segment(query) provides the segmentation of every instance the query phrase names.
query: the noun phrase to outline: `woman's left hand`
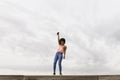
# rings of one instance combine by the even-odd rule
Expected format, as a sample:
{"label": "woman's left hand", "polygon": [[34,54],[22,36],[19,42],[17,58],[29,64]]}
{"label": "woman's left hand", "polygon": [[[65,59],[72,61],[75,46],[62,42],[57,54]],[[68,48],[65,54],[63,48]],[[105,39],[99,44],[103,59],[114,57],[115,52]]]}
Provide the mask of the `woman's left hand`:
{"label": "woman's left hand", "polygon": [[65,56],[63,56],[63,59],[65,59]]}

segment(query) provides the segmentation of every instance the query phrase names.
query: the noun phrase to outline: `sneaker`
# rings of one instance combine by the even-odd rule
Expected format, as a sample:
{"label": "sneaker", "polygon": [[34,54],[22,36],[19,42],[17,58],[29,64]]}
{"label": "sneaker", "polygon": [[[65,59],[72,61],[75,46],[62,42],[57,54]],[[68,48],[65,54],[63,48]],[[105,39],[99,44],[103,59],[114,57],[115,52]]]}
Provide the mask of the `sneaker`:
{"label": "sneaker", "polygon": [[56,75],[54,72],[53,75]]}
{"label": "sneaker", "polygon": [[62,75],[62,73],[59,74]]}

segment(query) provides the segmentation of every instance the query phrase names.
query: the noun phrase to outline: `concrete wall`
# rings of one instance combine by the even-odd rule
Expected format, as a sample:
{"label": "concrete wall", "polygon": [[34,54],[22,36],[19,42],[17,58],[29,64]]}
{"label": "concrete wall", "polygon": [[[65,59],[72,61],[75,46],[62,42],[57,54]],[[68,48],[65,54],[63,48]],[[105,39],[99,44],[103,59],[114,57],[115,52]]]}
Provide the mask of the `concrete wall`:
{"label": "concrete wall", "polygon": [[92,76],[88,75],[83,76],[81,75],[77,75],[79,76],[75,75],[73,77],[73,75],[59,76],[46,76],[48,75],[44,76],[31,76],[17,75],[0,75],[0,80],[120,80],[120,75],[90,75]]}

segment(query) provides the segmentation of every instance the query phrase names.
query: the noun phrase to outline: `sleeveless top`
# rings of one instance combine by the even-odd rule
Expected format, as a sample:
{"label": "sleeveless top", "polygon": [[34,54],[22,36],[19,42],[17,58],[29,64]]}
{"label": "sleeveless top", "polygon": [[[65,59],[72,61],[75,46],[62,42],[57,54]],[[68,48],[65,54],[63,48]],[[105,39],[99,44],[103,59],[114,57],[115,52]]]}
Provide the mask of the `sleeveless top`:
{"label": "sleeveless top", "polygon": [[58,52],[64,53],[64,46],[59,45],[59,47],[57,51]]}

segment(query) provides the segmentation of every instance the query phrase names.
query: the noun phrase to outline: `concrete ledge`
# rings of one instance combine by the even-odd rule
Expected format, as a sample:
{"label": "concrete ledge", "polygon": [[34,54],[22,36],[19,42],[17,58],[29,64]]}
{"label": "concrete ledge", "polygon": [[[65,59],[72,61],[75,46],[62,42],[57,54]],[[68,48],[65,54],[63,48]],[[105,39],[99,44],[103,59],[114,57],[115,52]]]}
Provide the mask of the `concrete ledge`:
{"label": "concrete ledge", "polygon": [[33,75],[35,76],[31,75],[0,75],[0,80],[120,80],[120,75],[67,75],[59,76],[45,75],[39,75],[37,76]]}
{"label": "concrete ledge", "polygon": [[0,75],[0,80],[23,80],[23,77],[25,76],[21,75]]}
{"label": "concrete ledge", "polygon": [[69,75],[66,75],[62,76],[26,76],[26,80],[98,80],[98,77],[96,76],[79,76],[75,75],[77,76]]}
{"label": "concrete ledge", "polygon": [[99,75],[98,78],[98,80],[120,80],[120,75]]}

